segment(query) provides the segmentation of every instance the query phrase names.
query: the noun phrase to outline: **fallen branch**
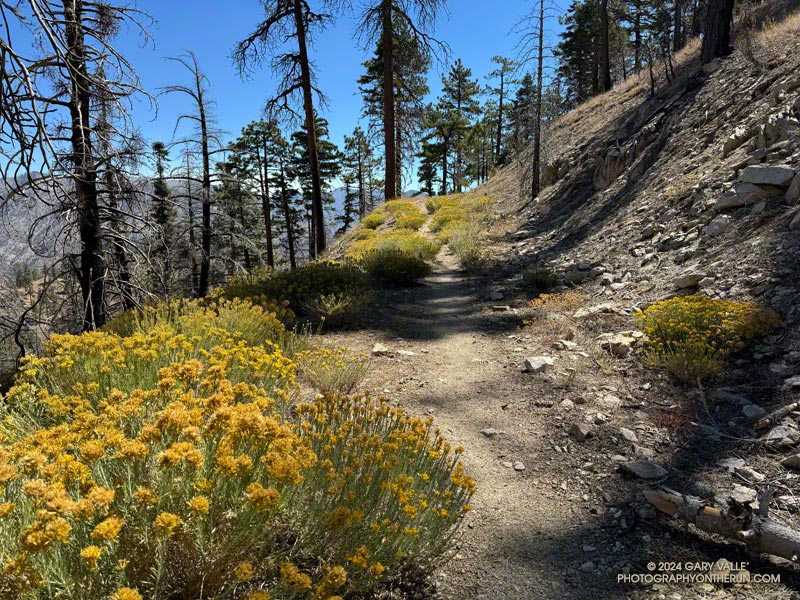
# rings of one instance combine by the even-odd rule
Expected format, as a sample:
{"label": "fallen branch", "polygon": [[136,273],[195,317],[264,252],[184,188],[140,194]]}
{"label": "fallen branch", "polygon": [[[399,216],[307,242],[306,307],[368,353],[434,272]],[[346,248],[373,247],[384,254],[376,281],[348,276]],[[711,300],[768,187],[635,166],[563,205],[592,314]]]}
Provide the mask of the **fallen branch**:
{"label": "fallen branch", "polygon": [[754,426],[755,431],[762,430],[770,426],[778,423],[782,419],[789,414],[800,407],[800,402],[793,402],[778,409],[768,415],[759,421]]}
{"label": "fallen branch", "polygon": [[678,518],[694,525],[705,532],[719,535],[743,543],[748,547],[759,552],[784,558],[796,562],[800,557],[800,532],[777,524],[768,519],[768,496],[762,496],[758,511],[754,512],[748,504],[741,504],[731,498],[730,507],[727,511],[709,505],[703,500],[696,497],[683,495],[665,488],[660,490],[643,490],[643,497],[660,511],[674,518]]}

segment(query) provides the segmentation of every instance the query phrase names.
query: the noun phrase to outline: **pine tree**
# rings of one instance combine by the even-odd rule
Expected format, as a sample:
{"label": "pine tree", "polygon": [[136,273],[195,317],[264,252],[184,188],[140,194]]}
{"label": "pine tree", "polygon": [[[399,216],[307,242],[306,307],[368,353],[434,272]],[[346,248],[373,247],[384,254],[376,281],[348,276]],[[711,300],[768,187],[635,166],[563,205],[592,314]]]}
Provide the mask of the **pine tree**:
{"label": "pine tree", "polygon": [[497,114],[495,124],[494,155],[494,161],[498,166],[506,163],[506,155],[503,146],[506,136],[506,129],[507,125],[506,112],[507,99],[509,95],[509,89],[514,83],[512,76],[517,67],[516,61],[500,56],[495,56],[490,60],[499,66],[488,74],[487,78],[498,81],[497,87],[489,87],[489,93],[495,94],[497,98]]}
{"label": "pine tree", "polygon": [[440,101],[441,110],[447,114],[447,119],[455,125],[453,129],[454,138],[453,143],[455,154],[453,168],[453,186],[456,193],[462,192],[465,183],[464,162],[465,142],[468,131],[473,124],[473,120],[480,114],[480,105],[478,99],[482,92],[477,79],[472,79],[472,71],[463,65],[462,60],[458,59],[447,75],[442,78],[443,89]]}
{"label": "pine tree", "polygon": [[169,158],[169,152],[164,142],[156,141],[151,145],[156,175],[152,182],[153,190],[153,199],[151,213],[151,217],[154,224],[156,238],[153,255],[156,260],[161,262],[160,277],[160,282],[164,295],[169,295],[171,288],[172,265],[171,248],[175,234],[175,214],[170,197],[171,193],[166,178],[166,171]]}

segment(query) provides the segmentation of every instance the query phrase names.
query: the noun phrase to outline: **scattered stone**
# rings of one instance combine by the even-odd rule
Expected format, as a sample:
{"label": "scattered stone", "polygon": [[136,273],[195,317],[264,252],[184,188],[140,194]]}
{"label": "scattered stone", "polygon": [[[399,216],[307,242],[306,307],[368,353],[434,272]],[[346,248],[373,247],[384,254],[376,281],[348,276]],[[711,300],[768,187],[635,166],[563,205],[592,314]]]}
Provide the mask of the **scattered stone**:
{"label": "scattered stone", "polygon": [[757,493],[754,489],[738,484],[734,484],[733,488],[727,497],[737,501],[741,504],[747,504],[755,502],[757,499]]}
{"label": "scattered stone", "polygon": [[759,406],[754,404],[747,404],[742,409],[742,413],[745,418],[752,420],[759,419],[766,415],[766,411]]}
{"label": "scattered stone", "polygon": [[758,185],[768,185],[782,187],[788,187],[792,182],[796,174],[795,171],[787,166],[781,166],[756,165],[746,167],[739,176],[739,181]]}
{"label": "scattered stone", "polygon": [[545,372],[551,368],[554,364],[554,358],[543,356],[531,357],[525,359],[525,370],[530,373],[540,373]]}
{"label": "scattered stone", "polygon": [[651,449],[644,447],[639,446],[634,444],[633,448],[633,452],[635,457],[644,459],[651,460],[655,458],[655,452]]}
{"label": "scattered stone", "polygon": [[612,394],[606,394],[598,399],[598,405],[602,408],[609,411],[613,411],[619,409],[622,405],[622,400],[618,397]]}
{"label": "scattered stone", "polygon": [[628,462],[620,464],[620,469],[626,473],[644,480],[657,480],[667,477],[668,471],[662,467],[648,461],[637,461],[635,462]]}
{"label": "scattered stone", "polygon": [[707,234],[712,237],[716,237],[725,233],[729,228],[732,222],[732,217],[728,215],[718,215],[708,224],[706,231]]}
{"label": "scattered stone", "polygon": [[489,297],[491,301],[498,301],[503,299],[505,295],[501,292],[497,291],[492,291]]}
{"label": "scattered stone", "polygon": [[614,356],[623,358],[627,356],[631,353],[633,347],[637,342],[637,338],[632,335],[628,335],[624,333],[611,333],[601,334],[598,339],[600,340],[600,347],[611,352]]}
{"label": "scattered stone", "polygon": [[741,468],[745,466],[745,462],[743,459],[736,457],[729,457],[717,461],[717,465],[726,469],[733,474],[737,468]]}
{"label": "scattered stone", "polygon": [[680,276],[673,283],[673,289],[680,290],[695,287],[705,278],[707,277],[707,274],[698,272],[690,272]]}
{"label": "scattered stone", "polygon": [[800,229],[800,211],[798,211],[794,216],[789,225],[789,226],[791,230],[795,230]]}
{"label": "scattered stone", "polygon": [[574,350],[578,347],[577,343],[567,340],[558,340],[553,344],[553,348],[557,350],[564,351],[570,351]]}
{"label": "scattered stone", "polygon": [[488,428],[480,431],[481,433],[488,438],[494,438],[501,435],[505,435],[505,431],[492,428]]}
{"label": "scattered stone", "polygon": [[800,389],[800,374],[792,377],[785,380],[782,389],[785,391],[791,391],[795,390]]}
{"label": "scattered stone", "polygon": [[514,470],[518,472],[522,472],[526,470],[526,468],[523,462],[519,461],[514,461],[513,466]]}
{"label": "scattered stone", "polygon": [[726,156],[744,144],[751,137],[750,131],[744,127],[737,127],[732,135],[727,138],[723,146],[723,154]]}
{"label": "scattered stone", "polygon": [[415,352],[407,350],[398,350],[396,353],[399,355],[408,357],[412,357],[417,355]]}
{"label": "scattered stone", "polygon": [[577,309],[573,316],[577,319],[581,319],[598,314],[625,314],[618,305],[611,303],[605,303],[601,304],[588,307],[584,307]]}
{"label": "scattered stone", "polygon": [[722,68],[722,64],[720,58],[715,58],[709,62],[702,65],[702,70],[705,74],[710,75],[714,73]]}
{"label": "scattered stone", "polygon": [[634,443],[638,442],[638,438],[635,432],[627,428],[621,427],[619,431],[620,438],[625,441],[630,443]]}
{"label": "scattered stone", "polygon": [[743,405],[750,404],[750,401],[746,398],[723,388],[719,388],[710,392],[709,396],[712,401]]}
{"label": "scattered stone", "polygon": [[584,423],[574,423],[569,431],[569,435],[574,439],[579,442],[583,442],[594,433],[590,424]]}
{"label": "scattered stone", "polygon": [[778,191],[766,188],[750,183],[737,183],[731,191],[722,196],[717,202],[714,207],[717,212],[754,204],[764,199],[780,195]]}
{"label": "scattered stone", "polygon": [[372,354],[375,356],[387,356],[391,354],[390,349],[385,345],[381,343],[376,343],[372,349]]}
{"label": "scattered stone", "polygon": [[569,411],[573,409],[575,405],[573,401],[569,399],[564,399],[566,400],[561,401],[560,406],[563,410]]}
{"label": "scattered stone", "polygon": [[800,439],[800,433],[795,429],[782,425],[778,425],[772,429],[760,439],[764,442],[778,448],[789,447],[794,446]]}
{"label": "scattered stone", "polygon": [[758,483],[763,481],[767,478],[765,475],[755,470],[748,466],[743,466],[735,469],[735,473],[742,477],[751,483]]}

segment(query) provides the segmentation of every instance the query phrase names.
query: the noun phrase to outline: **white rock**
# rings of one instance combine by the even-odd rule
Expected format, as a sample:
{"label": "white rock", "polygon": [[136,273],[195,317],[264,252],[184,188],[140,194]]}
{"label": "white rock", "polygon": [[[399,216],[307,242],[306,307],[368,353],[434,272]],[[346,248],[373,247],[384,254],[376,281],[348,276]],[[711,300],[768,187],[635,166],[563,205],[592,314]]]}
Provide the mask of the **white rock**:
{"label": "white rock", "polygon": [[515,471],[521,472],[526,470],[526,468],[523,462],[519,461],[516,461],[513,463],[513,467]]}
{"label": "white rock", "polygon": [[386,356],[391,354],[390,349],[385,345],[381,343],[376,343],[372,349],[372,354],[375,356]]}
{"label": "white rock", "polygon": [[730,227],[733,218],[728,215],[717,215],[707,226],[706,232],[709,236],[714,237],[724,234]]}
{"label": "white rock", "polygon": [[791,204],[797,204],[800,200],[800,172],[794,178],[791,183],[785,195],[786,201]]}
{"label": "white rock", "polygon": [[526,371],[532,373],[540,373],[549,370],[554,364],[554,359],[550,357],[542,356],[532,357],[526,358],[524,363]]}
{"label": "white rock", "polygon": [[625,441],[630,443],[634,443],[638,442],[638,438],[635,432],[627,428],[622,427],[619,431],[620,438]]}
{"label": "white rock", "polygon": [[690,272],[682,275],[673,281],[673,289],[678,290],[695,287],[699,284],[699,282],[706,278],[707,274],[699,272]]}

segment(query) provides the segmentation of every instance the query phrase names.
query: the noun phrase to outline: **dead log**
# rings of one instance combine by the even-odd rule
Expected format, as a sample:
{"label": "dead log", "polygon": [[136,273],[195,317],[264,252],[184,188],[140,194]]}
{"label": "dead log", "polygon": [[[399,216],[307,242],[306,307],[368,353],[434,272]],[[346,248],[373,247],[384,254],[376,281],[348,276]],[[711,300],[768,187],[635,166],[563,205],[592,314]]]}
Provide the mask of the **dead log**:
{"label": "dead log", "polygon": [[760,509],[754,512],[749,505],[739,503],[732,499],[728,510],[713,507],[700,498],[689,496],[665,488],[660,490],[643,490],[643,497],[656,508],[667,515],[693,524],[705,532],[719,535],[743,543],[748,547],[759,552],[776,556],[796,562],[800,559],[800,532],[775,523],[768,518],[767,499],[762,498]]}
{"label": "dead log", "polygon": [[777,423],[792,412],[800,407],[800,402],[793,402],[774,411],[759,421],[754,425],[754,429],[758,431],[766,428]]}

